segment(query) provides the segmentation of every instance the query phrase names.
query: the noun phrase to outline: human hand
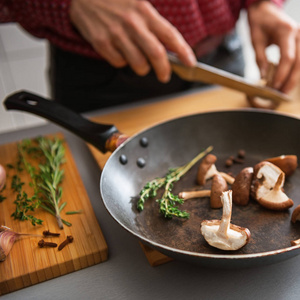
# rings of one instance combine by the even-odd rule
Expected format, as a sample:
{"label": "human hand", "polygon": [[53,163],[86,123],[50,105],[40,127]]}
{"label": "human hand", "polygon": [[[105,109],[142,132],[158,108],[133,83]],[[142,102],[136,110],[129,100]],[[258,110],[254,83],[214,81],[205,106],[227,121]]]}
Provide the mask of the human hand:
{"label": "human hand", "polygon": [[177,54],[179,59],[188,66],[192,66],[196,63],[196,59],[192,50],[177,29],[161,16],[148,1],[126,0],[72,0],[70,10],[70,17],[73,24],[79,31],[84,38],[91,44],[95,51],[115,67],[122,67],[129,65],[137,74],[142,76],[147,74],[152,67],[157,75],[158,81],[165,82],[169,81],[171,73],[171,67],[166,54],[166,48],[171,51]]}
{"label": "human hand", "polygon": [[280,50],[280,60],[275,74],[273,78],[272,87],[286,93],[290,91],[299,81],[300,77],[300,26],[280,9],[274,4],[268,1],[261,1],[251,5],[248,10],[248,19],[250,27],[251,37],[256,56],[256,60],[262,77],[265,77],[268,65],[266,54],[266,49],[269,45],[274,44],[278,46]]}

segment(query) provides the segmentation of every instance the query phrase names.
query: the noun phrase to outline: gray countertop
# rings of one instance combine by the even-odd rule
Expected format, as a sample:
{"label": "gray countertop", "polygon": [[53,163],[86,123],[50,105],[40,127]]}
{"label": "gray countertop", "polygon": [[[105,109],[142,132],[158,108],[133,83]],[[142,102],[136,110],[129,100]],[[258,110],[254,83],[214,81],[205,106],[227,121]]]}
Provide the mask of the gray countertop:
{"label": "gray countertop", "polygon": [[27,137],[32,137],[42,134],[63,132],[69,144],[95,213],[108,245],[109,251],[109,258],[106,262],[87,268],[2,296],[2,300],[13,299],[129,299],[249,299],[299,299],[300,291],[300,256],[272,265],[242,269],[229,269],[205,268],[178,261],[173,261],[157,267],[150,266],[136,238],[119,226],[111,217],[106,210],[100,198],[99,183],[101,172],[87,146],[81,139],[53,124],[48,124],[44,126],[0,134],[0,145]]}

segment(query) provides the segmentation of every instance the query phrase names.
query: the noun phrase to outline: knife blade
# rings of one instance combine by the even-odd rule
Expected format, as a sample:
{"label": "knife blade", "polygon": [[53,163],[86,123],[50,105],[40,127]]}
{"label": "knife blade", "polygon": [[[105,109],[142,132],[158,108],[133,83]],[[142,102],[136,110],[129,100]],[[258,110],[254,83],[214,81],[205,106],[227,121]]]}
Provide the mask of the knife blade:
{"label": "knife blade", "polygon": [[167,54],[173,71],[181,78],[188,81],[197,81],[206,83],[211,84],[219,85],[233,89],[242,92],[251,97],[259,97],[265,99],[271,100],[277,103],[286,102],[291,102],[292,100],[289,96],[274,89],[267,87],[254,84],[244,78],[208,65],[199,62],[193,67],[189,67],[184,65],[178,58],[175,54],[168,52]]}

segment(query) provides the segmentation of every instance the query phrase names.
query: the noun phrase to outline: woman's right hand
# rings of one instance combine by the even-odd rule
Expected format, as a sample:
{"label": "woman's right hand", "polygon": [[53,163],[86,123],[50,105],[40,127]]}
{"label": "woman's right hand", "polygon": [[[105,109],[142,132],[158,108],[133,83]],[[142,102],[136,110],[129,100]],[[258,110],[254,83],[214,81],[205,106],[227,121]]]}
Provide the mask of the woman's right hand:
{"label": "woman's right hand", "polygon": [[190,47],[176,28],[158,13],[154,7],[147,1],[133,0],[72,0],[70,10],[70,17],[73,24],[84,38],[91,44],[95,51],[115,67],[119,68],[128,65],[139,75],[145,75],[153,68],[158,79],[162,82],[168,82],[171,75],[171,67],[167,57],[166,48],[171,51],[177,54],[179,59],[188,66],[193,66],[196,62],[195,55]]}

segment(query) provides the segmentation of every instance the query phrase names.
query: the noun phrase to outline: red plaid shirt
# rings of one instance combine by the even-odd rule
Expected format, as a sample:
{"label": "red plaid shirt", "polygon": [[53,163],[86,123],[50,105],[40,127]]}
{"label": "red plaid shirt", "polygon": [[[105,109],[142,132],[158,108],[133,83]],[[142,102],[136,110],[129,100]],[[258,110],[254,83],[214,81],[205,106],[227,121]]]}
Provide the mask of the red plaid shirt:
{"label": "red plaid shirt", "polygon": [[[99,58],[98,54],[91,47],[78,33],[72,25],[69,16],[69,7],[71,0],[0,0],[0,22],[18,22],[26,31],[39,38],[45,38],[62,49],[90,57]],[[149,0],[162,16],[168,20],[178,29],[189,44],[194,47],[200,42],[210,37],[223,35],[233,29],[239,16],[241,9],[246,8],[253,3],[260,0]],[[280,6],[284,0],[270,0]]]}

